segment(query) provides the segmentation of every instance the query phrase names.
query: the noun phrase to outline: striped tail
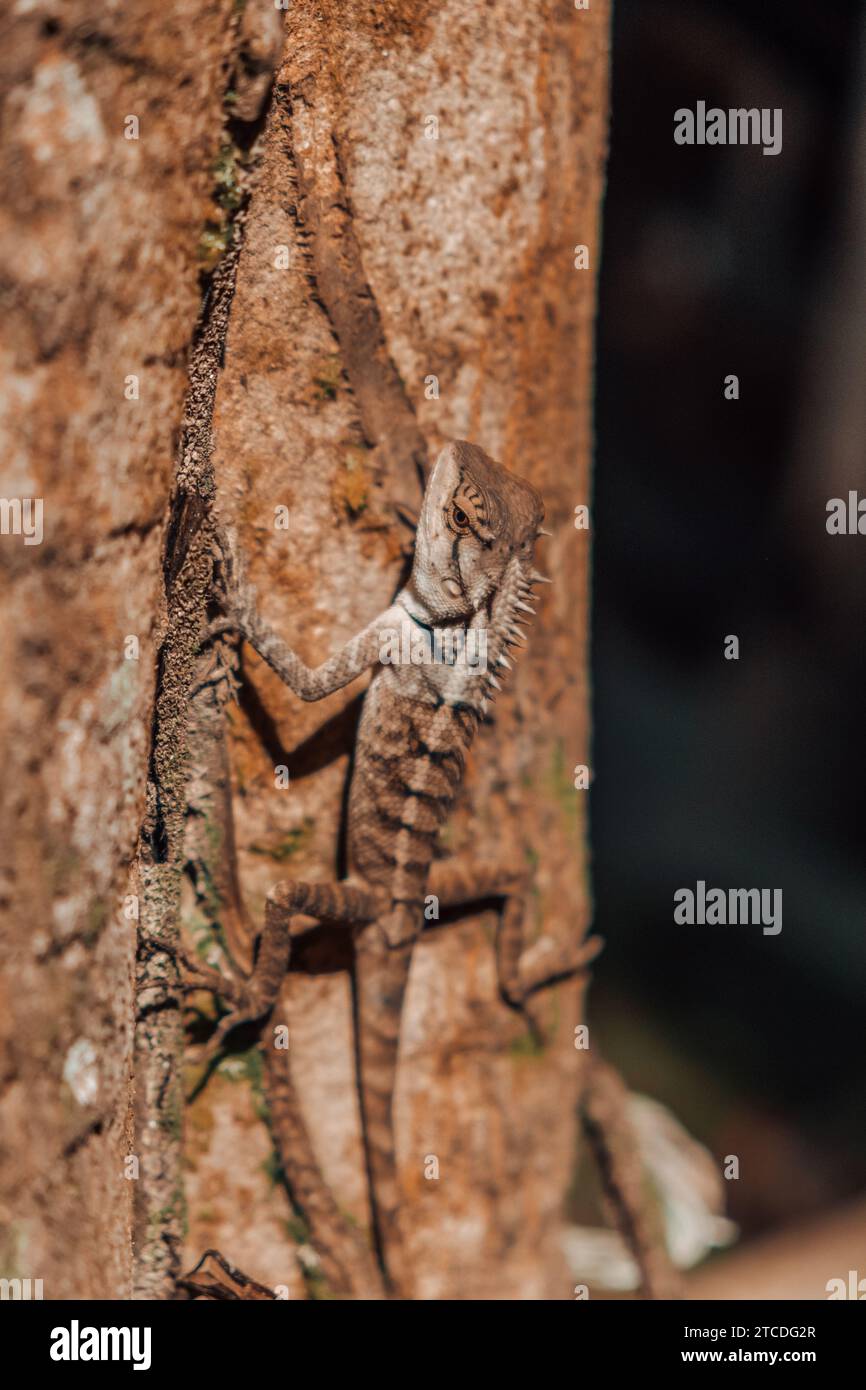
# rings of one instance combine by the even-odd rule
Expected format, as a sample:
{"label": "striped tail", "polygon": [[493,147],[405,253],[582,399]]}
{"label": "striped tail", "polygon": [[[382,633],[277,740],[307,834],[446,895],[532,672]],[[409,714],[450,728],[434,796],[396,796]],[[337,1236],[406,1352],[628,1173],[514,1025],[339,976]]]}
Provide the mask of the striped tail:
{"label": "striped tail", "polygon": [[401,1197],[397,1173],[393,1121],[393,1100],[396,1081],[401,1013],[410,969],[414,938],[390,948],[379,923],[358,935],[355,986],[356,1031],[359,1086],[374,1235],[377,1252],[390,1294],[399,1297],[410,1297],[410,1276],[400,1225]]}

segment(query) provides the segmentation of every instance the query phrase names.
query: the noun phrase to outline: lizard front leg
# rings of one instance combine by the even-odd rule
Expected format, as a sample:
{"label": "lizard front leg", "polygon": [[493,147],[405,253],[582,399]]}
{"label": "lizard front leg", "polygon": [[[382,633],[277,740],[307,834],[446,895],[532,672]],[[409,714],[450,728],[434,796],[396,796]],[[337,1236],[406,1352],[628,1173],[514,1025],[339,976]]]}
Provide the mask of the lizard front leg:
{"label": "lizard front leg", "polygon": [[343,688],[366,671],[380,663],[384,636],[407,621],[405,609],[392,605],[346,643],[343,648],[316,668],[310,668],[262,618],[257,609],[255,592],[245,579],[227,536],[222,534],[220,541],[224,574],[224,591],[221,597],[225,615],[210,624],[206,637],[211,638],[230,631],[236,632],[247,641],[287,687],[306,702],[317,701]]}

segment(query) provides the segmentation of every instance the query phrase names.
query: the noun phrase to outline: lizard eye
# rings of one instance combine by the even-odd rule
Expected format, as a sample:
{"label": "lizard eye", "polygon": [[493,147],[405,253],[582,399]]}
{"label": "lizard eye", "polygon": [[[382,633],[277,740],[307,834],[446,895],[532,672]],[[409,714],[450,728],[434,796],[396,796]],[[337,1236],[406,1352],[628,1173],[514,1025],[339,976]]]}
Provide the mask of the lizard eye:
{"label": "lizard eye", "polygon": [[464,527],[468,525],[468,519],[465,513],[459,508],[455,508],[452,515],[455,523],[458,527]]}

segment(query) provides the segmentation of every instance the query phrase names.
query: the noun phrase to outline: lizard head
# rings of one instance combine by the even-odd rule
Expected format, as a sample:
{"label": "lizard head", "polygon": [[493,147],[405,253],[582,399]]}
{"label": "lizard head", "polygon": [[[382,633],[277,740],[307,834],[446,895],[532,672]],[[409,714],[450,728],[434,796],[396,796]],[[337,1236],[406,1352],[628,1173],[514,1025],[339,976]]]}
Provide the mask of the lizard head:
{"label": "lizard head", "polygon": [[506,469],[473,444],[456,440],[442,449],[428,482],[415,540],[415,557],[409,588],[433,623],[468,621],[485,611],[492,613],[495,600],[503,589],[525,590],[536,579],[533,569],[534,547],[544,515],[542,499],[533,486]]}

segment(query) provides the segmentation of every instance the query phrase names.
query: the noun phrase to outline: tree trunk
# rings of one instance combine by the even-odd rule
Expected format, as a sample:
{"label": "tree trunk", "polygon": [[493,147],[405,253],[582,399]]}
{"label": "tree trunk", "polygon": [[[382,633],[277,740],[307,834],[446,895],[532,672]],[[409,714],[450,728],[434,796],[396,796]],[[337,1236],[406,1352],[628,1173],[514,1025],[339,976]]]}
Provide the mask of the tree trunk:
{"label": "tree trunk", "polygon": [[[550,576],[528,644],[478,739],[446,848],[532,866],[534,927],[578,938],[588,930],[584,804],[571,770],[587,761],[587,536],[573,525],[574,507],[589,500],[592,328],[606,126],[609,4],[578,11],[567,4],[297,0],[284,15],[259,1],[174,0],[110,17],[83,0],[68,19],[16,18],[3,49],[8,200],[2,210],[5,318],[14,334],[1,384],[7,433],[1,496],[44,499],[44,543],[0,536],[9,613],[3,627],[0,708],[4,746],[2,1094],[0,1098],[0,1275],[44,1279],[45,1297],[170,1297],[176,1273],[212,1245],[255,1278],[305,1297],[303,1230],[279,1181],[253,1053],[227,1057],[187,1107],[182,1097],[180,1010],[170,960],[152,945],[209,940],[208,886],[185,872],[210,830],[202,718],[186,721],[210,574],[210,504],[235,532],[264,616],[309,663],[319,662],[389,602],[405,564],[393,503],[418,504],[420,467],[448,438],[468,438],[539,487],[547,510],[540,565]],[[396,1143],[420,1298],[568,1298],[572,1291],[557,1241],[578,1138],[574,1112],[586,1053],[575,1047],[585,980],[559,984],[544,1000],[553,1039],[540,1051],[497,994],[490,910],[426,933],[414,961],[401,1038]],[[269,886],[288,874],[315,881],[340,874],[342,806],[362,682],[318,705],[303,705],[245,650],[238,703],[227,711],[240,881],[256,924]],[[326,934],[297,955],[284,990],[293,1077],[320,1165],[344,1214],[363,1228],[369,1222],[353,1061],[349,942]],[[576,245],[587,245],[589,269],[575,269]],[[139,116],[138,139],[124,138],[128,115]]]}

